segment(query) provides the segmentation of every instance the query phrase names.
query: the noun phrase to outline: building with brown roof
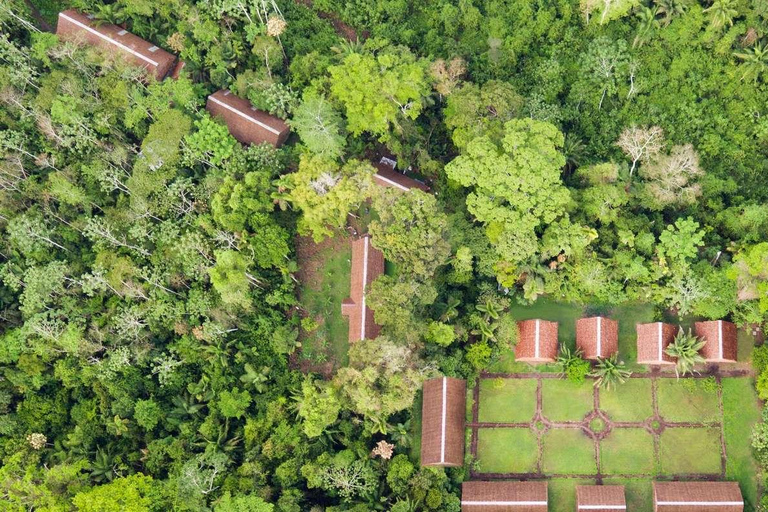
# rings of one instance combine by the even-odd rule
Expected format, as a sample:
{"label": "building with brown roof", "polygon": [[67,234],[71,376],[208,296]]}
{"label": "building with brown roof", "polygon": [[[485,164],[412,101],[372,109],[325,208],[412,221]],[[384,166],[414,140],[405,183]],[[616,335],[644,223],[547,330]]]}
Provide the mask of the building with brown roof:
{"label": "building with brown roof", "polygon": [[425,381],[423,385],[422,420],[421,459],[421,466],[462,466],[464,462],[466,402],[466,381],[461,379],[442,377]]}
{"label": "building with brown roof", "polygon": [[618,322],[608,318],[598,316],[578,319],[576,323],[576,341],[577,349],[581,350],[586,359],[607,358],[618,352]]}
{"label": "building with brown roof", "polygon": [[714,321],[696,322],[694,326],[695,335],[702,339],[706,342],[701,350],[701,354],[707,362],[735,362],[737,359],[738,343],[737,338],[737,329],[734,323],[721,320]]}
{"label": "building with brown roof", "polygon": [[379,276],[384,273],[385,263],[383,254],[371,245],[370,236],[366,235],[352,242],[352,254],[350,288],[350,297],[342,301],[342,315],[347,316],[349,320],[349,341],[354,342],[365,339],[373,339],[377,337],[381,328],[375,323],[373,313],[366,305],[366,295],[367,287]]}
{"label": "building with brown roof", "polygon": [[94,17],[74,10],[66,10],[59,13],[56,34],[64,40],[78,41],[99,47],[112,55],[119,55],[133,65],[144,68],[158,80],[162,80],[173,68],[176,61],[176,56],[142,39],[119,26],[111,24],[97,24],[93,22]]}
{"label": "building with brown roof", "polygon": [[395,170],[396,161],[386,158],[382,158],[380,162],[372,164],[376,170],[376,174],[374,174],[374,182],[380,186],[394,188],[403,191],[409,191],[413,189],[419,189],[426,192],[430,190],[428,186],[421,182],[408,177],[401,173]]}
{"label": "building with brown roof", "polygon": [[211,116],[221,118],[227,126],[233,137],[243,144],[260,144],[265,142],[279,148],[288,138],[290,131],[288,125],[281,119],[253,107],[249,101],[239,97],[226,90],[220,90],[208,97],[206,108]]}
{"label": "building with brown roof", "polygon": [[654,482],[653,486],[654,500],[654,512],[744,512],[744,501],[738,483],[734,482]]}
{"label": "building with brown roof", "polygon": [[515,359],[518,361],[532,363],[543,363],[554,362],[557,357],[558,349],[558,323],[544,320],[535,319],[518,322],[518,340],[515,349]]}
{"label": "building with brown roof", "polygon": [[675,359],[666,353],[666,349],[673,341],[679,330],[679,327],[671,324],[660,322],[636,324],[637,338],[637,362],[641,364],[666,365],[675,365]]}
{"label": "building with brown roof", "polygon": [[627,510],[626,503],[624,486],[620,485],[576,485],[577,505],[577,511],[602,512],[613,512]]}
{"label": "building with brown roof", "polygon": [[509,481],[467,481],[462,484],[461,512],[546,512],[548,508],[548,496],[547,481],[527,481],[523,482]]}

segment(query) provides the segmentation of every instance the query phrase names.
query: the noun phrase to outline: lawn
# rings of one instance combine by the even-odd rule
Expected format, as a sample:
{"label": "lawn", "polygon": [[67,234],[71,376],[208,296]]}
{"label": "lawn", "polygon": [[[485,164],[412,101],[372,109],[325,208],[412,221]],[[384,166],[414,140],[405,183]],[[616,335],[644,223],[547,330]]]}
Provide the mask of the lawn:
{"label": "lawn", "polygon": [[637,343],[636,324],[652,322],[655,320],[654,315],[654,307],[646,303],[633,303],[614,308],[607,316],[618,321],[619,327],[619,355],[621,359],[628,363],[632,370],[642,372],[647,371],[646,365],[638,365],[634,364],[637,358]]}
{"label": "lawn", "polygon": [[548,488],[549,510],[558,511],[571,511],[576,510],[576,486],[581,485],[594,485],[596,481],[589,479],[553,478],[548,481]]}
{"label": "lawn", "polygon": [[520,473],[535,472],[537,468],[538,451],[537,438],[533,431],[527,428],[485,428],[478,431],[478,452],[477,456],[480,472],[491,473]]}
{"label": "lawn", "polygon": [[315,363],[322,363],[329,359],[337,367],[347,364],[348,338],[348,320],[341,315],[341,302],[350,295],[351,245],[345,240],[343,243],[325,246],[311,255],[311,261],[306,266],[311,269],[303,278],[300,293],[301,304],[306,311],[307,317],[317,321],[318,328],[310,332],[302,331],[302,353],[305,358]]}
{"label": "lawn", "polygon": [[615,428],[608,434],[606,438],[600,441],[601,457],[601,471],[606,474],[627,474],[650,475],[656,473],[656,466],[654,450],[654,442],[652,434],[641,428]]}
{"label": "lawn", "polygon": [[599,395],[600,409],[604,411],[612,421],[625,422],[641,422],[653,416],[652,383],[651,379],[632,378],[623,384],[615,387],[609,391],[601,390]]}
{"label": "lawn", "polygon": [[480,395],[479,422],[508,423],[528,423],[532,421],[536,411],[536,395],[537,381],[533,379],[482,379],[480,383]]}
{"label": "lawn", "polygon": [[660,414],[666,421],[679,422],[708,422],[717,421],[720,415],[719,402],[717,391],[717,384],[711,379],[690,379],[679,380],[672,378],[663,378],[658,380],[657,394]]}
{"label": "lawn", "polygon": [[653,489],[652,484],[653,480],[642,478],[632,478],[628,479],[607,479],[603,481],[604,485],[624,485],[628,511],[649,511],[653,510]]}
{"label": "lawn", "polygon": [[721,470],[721,452],[720,429],[712,428],[668,428],[660,435],[660,452],[661,470],[663,474],[718,474]]}
{"label": "lawn", "polygon": [[542,407],[544,417],[553,422],[580,421],[590,412],[594,410],[593,389],[592,381],[576,384],[566,380],[543,379],[542,384]]}
{"label": "lawn", "polygon": [[543,437],[542,469],[544,473],[571,474],[595,474],[597,470],[594,455],[594,441],[588,437],[579,429],[568,428],[566,429],[553,429],[546,432]]}
{"label": "lawn", "polygon": [[760,420],[760,412],[757,406],[757,398],[752,381],[748,378],[723,379],[722,390],[724,414],[724,430],[727,456],[726,473],[727,478],[739,481],[745,499],[754,509],[757,502],[757,479],[758,469],[752,455],[748,441],[751,435],[753,425]]}

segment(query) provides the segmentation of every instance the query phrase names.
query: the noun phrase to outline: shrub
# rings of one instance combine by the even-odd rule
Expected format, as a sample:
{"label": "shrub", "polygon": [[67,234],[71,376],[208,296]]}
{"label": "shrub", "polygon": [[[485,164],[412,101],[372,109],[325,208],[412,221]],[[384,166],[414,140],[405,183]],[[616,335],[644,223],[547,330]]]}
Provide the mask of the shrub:
{"label": "shrub", "polygon": [[582,358],[582,353],[579,349],[573,352],[566,346],[562,346],[556,362],[559,372],[570,381],[576,383],[583,383],[590,370],[590,362]]}

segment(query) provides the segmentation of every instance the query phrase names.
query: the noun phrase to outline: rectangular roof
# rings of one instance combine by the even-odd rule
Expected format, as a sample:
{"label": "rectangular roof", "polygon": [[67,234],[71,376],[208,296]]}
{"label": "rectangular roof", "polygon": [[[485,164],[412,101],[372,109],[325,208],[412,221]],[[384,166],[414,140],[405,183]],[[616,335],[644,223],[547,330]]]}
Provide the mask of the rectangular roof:
{"label": "rectangular roof", "polygon": [[643,364],[674,364],[674,359],[665,352],[668,345],[672,343],[679,329],[676,325],[660,322],[636,324],[637,338],[637,362]]}
{"label": "rectangular roof", "polygon": [[625,492],[624,486],[618,485],[580,485],[576,487],[577,501],[577,511],[592,512],[610,512],[623,511],[627,509],[626,505]]}
{"label": "rectangular roof", "polygon": [[226,90],[220,90],[208,97],[206,108],[213,117],[220,117],[224,121],[233,137],[243,144],[260,144],[266,142],[278,147],[282,145],[288,137],[290,132],[288,125],[281,119],[266,112],[257,109],[247,100],[239,97]]}
{"label": "rectangular roof", "polygon": [[520,361],[534,363],[542,363],[554,361],[557,357],[558,347],[558,323],[539,319],[532,319],[518,322],[518,340],[515,349],[515,360]]}
{"label": "rectangular roof", "polygon": [[366,303],[366,297],[367,287],[378,277],[384,273],[385,265],[383,254],[371,245],[370,236],[366,235],[361,238],[352,241],[352,254],[350,288],[350,297],[342,303],[342,314],[349,317],[349,339],[350,343],[365,339],[376,339],[381,329],[375,322],[373,313]]}
{"label": "rectangular roof", "polygon": [[576,336],[577,348],[583,352],[585,358],[589,359],[604,358],[609,357],[618,352],[618,322],[611,319],[598,316],[578,319],[576,323]]}
{"label": "rectangular roof", "polygon": [[467,481],[462,484],[462,497],[461,502],[462,512],[546,512],[548,508],[548,493],[546,481],[528,481],[524,482],[508,481]]}
{"label": "rectangular roof", "polygon": [[734,323],[721,320],[697,322],[694,325],[695,335],[707,341],[701,350],[701,354],[707,361],[716,362],[735,362],[737,358],[738,345],[737,334],[737,329]]}
{"label": "rectangular roof", "polygon": [[408,177],[401,173],[396,171],[393,167],[384,162],[372,163],[376,170],[376,174],[374,174],[374,179],[377,184],[381,186],[395,188],[402,191],[409,191],[412,189],[419,189],[426,192],[430,190],[428,186],[418,181]]}
{"label": "rectangular roof", "polygon": [[74,10],[66,10],[59,13],[56,34],[65,39],[75,40],[80,39],[92,45],[97,46],[113,54],[120,54],[134,65],[147,69],[159,80],[163,79],[174,66],[176,59],[174,55],[116,25],[110,24],[94,24],[92,16],[84,14]]}
{"label": "rectangular roof", "polygon": [[743,498],[737,482],[654,482],[654,500],[655,512],[743,512],[744,506]]}
{"label": "rectangular roof", "polygon": [[466,380],[442,377],[425,381],[423,386],[421,460],[421,466],[462,466],[464,462],[466,402]]}

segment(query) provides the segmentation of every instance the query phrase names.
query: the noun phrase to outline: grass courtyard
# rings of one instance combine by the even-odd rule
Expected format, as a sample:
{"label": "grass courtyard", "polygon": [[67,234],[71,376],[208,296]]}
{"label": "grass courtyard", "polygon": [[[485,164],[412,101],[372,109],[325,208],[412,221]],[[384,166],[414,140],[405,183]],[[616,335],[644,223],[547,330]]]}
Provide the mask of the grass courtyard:
{"label": "grass courtyard", "polygon": [[596,479],[626,485],[630,510],[650,510],[652,480],[692,476],[737,479],[748,503],[756,503],[757,483],[749,443],[750,428],[759,418],[758,404],[749,377],[716,378],[712,377],[682,378],[638,374],[613,390],[595,390],[590,379],[582,384],[574,384],[547,374],[529,373],[508,378],[493,376],[479,379],[479,402],[472,412],[470,428],[476,442],[474,477],[545,478],[550,482],[551,499],[556,510],[573,509],[573,487],[579,483],[594,483]]}

